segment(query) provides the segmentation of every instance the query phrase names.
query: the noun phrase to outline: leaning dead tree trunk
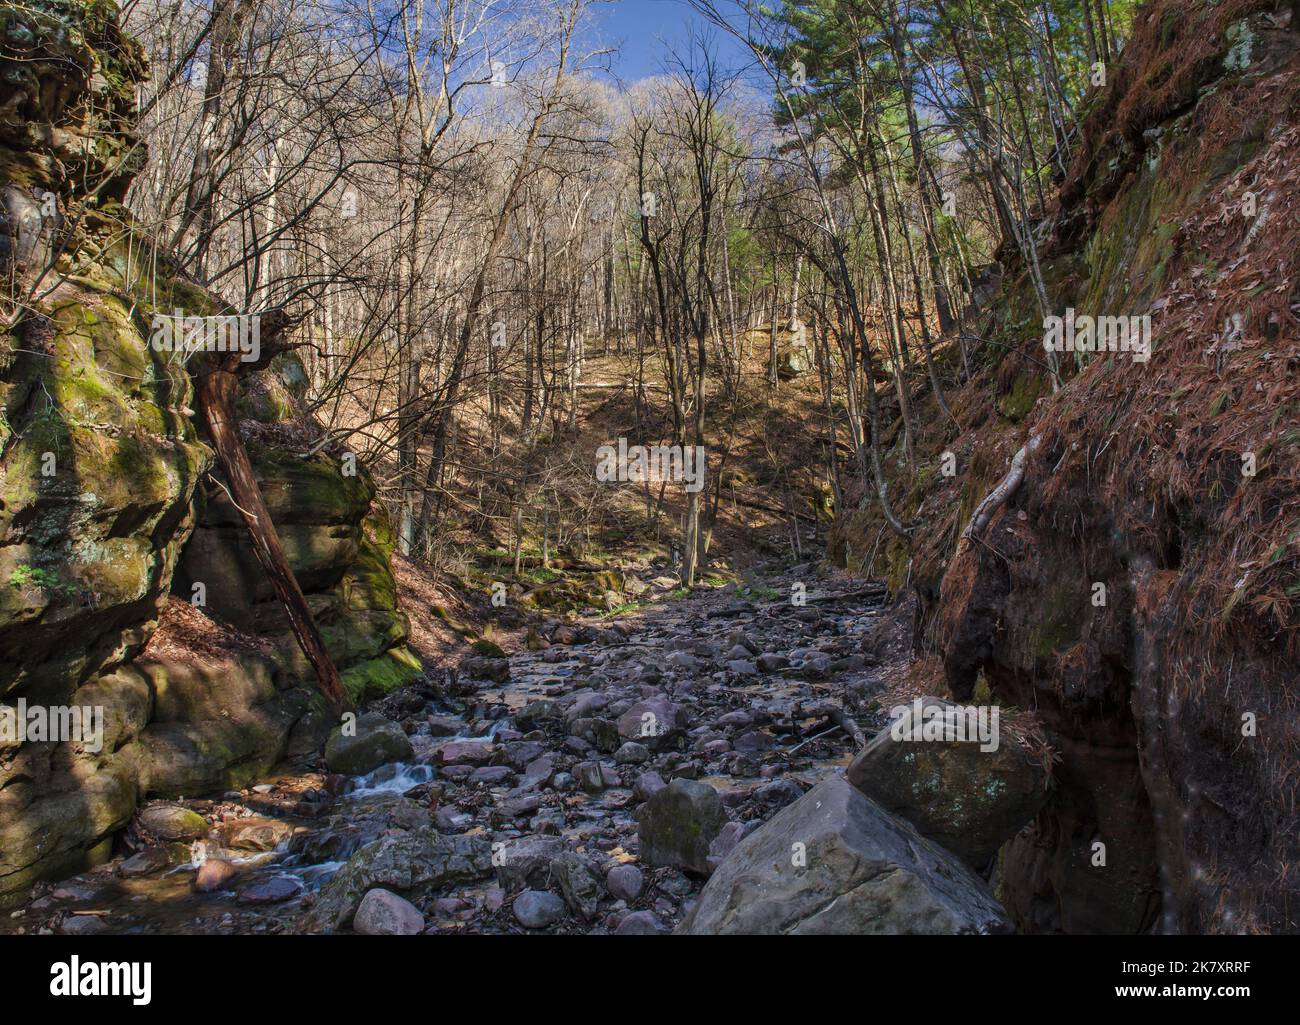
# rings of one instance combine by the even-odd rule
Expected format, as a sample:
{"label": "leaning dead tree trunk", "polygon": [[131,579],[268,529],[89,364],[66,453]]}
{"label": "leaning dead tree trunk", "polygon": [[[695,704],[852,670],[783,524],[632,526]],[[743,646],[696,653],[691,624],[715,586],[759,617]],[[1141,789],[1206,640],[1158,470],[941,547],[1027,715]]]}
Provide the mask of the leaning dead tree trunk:
{"label": "leaning dead tree trunk", "polygon": [[209,439],[220,463],[232,500],[247,527],[255,556],[287,613],[295,637],[317,675],[322,692],[336,714],[351,707],[337,669],[327,649],[283,549],[237,427],[235,408],[240,371],[264,365],[282,346],[276,347],[274,335],[284,333],[284,319],[272,338],[263,340],[260,358],[256,363],[240,361],[240,353],[205,353],[196,358],[193,371],[196,392]]}
{"label": "leaning dead tree trunk", "polygon": [[1024,477],[1029,456],[1036,452],[1041,442],[1041,435],[1037,434],[1031,436],[1024,446],[1015,453],[1007,473],[999,483],[977,506],[961,536],[963,540],[974,539],[978,540],[995,512],[1006,503],[1019,487]]}

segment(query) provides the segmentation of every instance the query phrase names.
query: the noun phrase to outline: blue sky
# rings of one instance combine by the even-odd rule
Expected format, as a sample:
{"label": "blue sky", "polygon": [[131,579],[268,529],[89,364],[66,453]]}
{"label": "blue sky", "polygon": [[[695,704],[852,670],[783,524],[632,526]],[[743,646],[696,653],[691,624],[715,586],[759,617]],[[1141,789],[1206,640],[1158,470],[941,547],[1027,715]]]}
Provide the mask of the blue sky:
{"label": "blue sky", "polygon": [[611,0],[591,8],[591,21],[599,41],[614,50],[607,58],[611,76],[630,84],[640,79],[660,73],[673,45],[685,53],[692,31],[703,29],[709,34],[725,66],[742,63],[749,52],[733,37],[709,25],[683,0]]}

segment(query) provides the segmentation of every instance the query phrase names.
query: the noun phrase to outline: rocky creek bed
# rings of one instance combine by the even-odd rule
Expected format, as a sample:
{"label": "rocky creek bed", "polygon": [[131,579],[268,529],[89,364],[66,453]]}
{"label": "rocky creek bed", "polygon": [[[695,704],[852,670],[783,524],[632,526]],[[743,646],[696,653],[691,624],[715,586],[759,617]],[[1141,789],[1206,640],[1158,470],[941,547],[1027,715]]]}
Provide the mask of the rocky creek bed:
{"label": "rocky creek bed", "polygon": [[[356,932],[383,933],[655,933],[690,929],[706,879],[715,875],[708,931],[862,931],[874,923],[824,919],[826,903],[861,914],[860,902],[835,899],[877,885],[882,861],[906,885],[872,921],[883,931],[998,931],[1006,925],[981,879],[842,781],[859,746],[850,732],[856,725],[870,734],[887,720],[873,697],[880,690],[879,591],[820,581],[802,567],[769,581],[762,593],[789,595],[793,579],[811,580],[806,602],[743,600],[732,590],[700,588],[687,598],[656,603],[619,618],[544,623],[541,643],[506,658],[474,657],[440,681],[428,677],[366,709],[352,730],[335,732],[316,772],[279,776],[218,798],[146,804],[118,841],[119,855],[88,873],[35,889],[32,899],[0,920],[0,931],[63,934]],[[749,900],[727,892],[723,860],[762,856],[763,844],[787,848],[787,833],[804,846],[805,863],[793,877],[763,882],[791,920],[734,913]],[[754,835],[784,809],[790,827],[776,839]],[[817,784],[836,789],[792,809]],[[809,823],[834,806],[841,820]],[[846,844],[851,859],[832,856]],[[815,872],[804,872],[811,848]]]}

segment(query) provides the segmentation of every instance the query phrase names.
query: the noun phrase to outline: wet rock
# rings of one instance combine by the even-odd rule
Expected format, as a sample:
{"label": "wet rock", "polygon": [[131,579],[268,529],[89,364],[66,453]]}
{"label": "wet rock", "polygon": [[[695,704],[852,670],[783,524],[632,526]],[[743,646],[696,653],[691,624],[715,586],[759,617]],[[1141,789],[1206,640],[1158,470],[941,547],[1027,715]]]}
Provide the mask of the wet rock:
{"label": "wet rock", "polygon": [[757,660],[758,668],[765,673],[774,673],[786,668],[790,665],[790,661],[785,655],[765,653],[759,656]]}
{"label": "wet rock", "polygon": [[472,827],[474,823],[473,816],[453,808],[440,807],[434,814],[434,825],[440,832],[453,833],[460,833]]}
{"label": "wet rock", "polygon": [[605,878],[605,886],[612,897],[631,903],[638,899],[644,887],[644,876],[640,869],[630,864],[619,864],[610,869]]}
{"label": "wet rock", "polygon": [[832,776],[740,842],[704,886],[697,903],[676,930],[685,934],[847,934],[990,933],[1011,931],[1004,913],[982,882],[952,854],[916,833],[912,827],[873,803],[842,778]]}
{"label": "wet rock", "polygon": [[321,931],[335,930],[350,923],[365,893],[377,886],[407,893],[487,877],[492,871],[492,850],[488,840],[474,836],[444,836],[431,827],[422,827],[411,831],[383,836],[359,850],[322,890],[309,919],[309,927]]}
{"label": "wet rock", "polygon": [[672,667],[686,672],[698,670],[700,666],[700,660],[693,655],[685,651],[672,651],[666,658],[667,664]]}
{"label": "wet rock", "polygon": [[570,727],[572,733],[604,753],[610,753],[617,749],[620,739],[619,728],[613,721],[601,718],[580,718],[573,721]]}
{"label": "wet rock", "polygon": [[225,846],[238,850],[265,852],[273,850],[293,833],[293,827],[287,823],[277,820],[258,817],[224,824],[220,830]]}
{"label": "wet rock", "polygon": [[59,930],[61,934],[71,936],[87,936],[103,934],[109,931],[108,925],[104,920],[103,916],[95,915],[73,914],[64,918]]}
{"label": "wet rock", "polygon": [[452,716],[429,716],[427,719],[430,735],[435,738],[442,737],[450,737],[458,735],[465,725],[460,719]]}
{"label": "wet rock", "polygon": [[376,888],[366,893],[356,910],[353,920],[353,931],[363,935],[417,935],[424,931],[425,923],[422,913],[411,903],[402,897],[386,889]]}
{"label": "wet rock", "polygon": [[433,758],[435,763],[443,765],[462,764],[478,767],[488,765],[493,756],[493,748],[488,744],[477,741],[449,741],[439,745],[434,750]]}
{"label": "wet rock", "polygon": [[515,899],[512,909],[516,918],[525,928],[534,929],[544,928],[557,922],[565,915],[566,903],[560,896],[546,891],[526,890]]}
{"label": "wet rock", "polygon": [[584,693],[577,697],[566,713],[565,718],[571,723],[579,719],[595,717],[594,713],[601,711],[608,707],[610,702],[608,697],[602,694],[594,693]]}
{"label": "wet rock", "polygon": [[708,854],[708,863],[713,871],[717,868],[740,840],[744,832],[744,824],[730,820],[723,827],[716,837],[711,842]]}
{"label": "wet rock", "polygon": [[237,894],[238,903],[248,905],[262,905],[282,902],[297,897],[302,891],[303,887],[297,880],[287,877],[275,877],[268,880],[252,883]]}
{"label": "wet rock", "polygon": [[150,847],[140,851],[123,861],[118,868],[118,874],[124,878],[136,878],[153,874],[171,866],[171,859],[167,849],[160,847]]}
{"label": "wet rock", "polygon": [[753,753],[769,751],[775,746],[775,739],[769,734],[760,730],[748,730],[736,737],[733,745],[736,751],[744,753]]}
{"label": "wet rock", "polygon": [[604,790],[606,785],[604,774],[599,763],[592,761],[582,761],[574,764],[572,768],[572,775],[578,787],[588,794],[597,794]]}
{"label": "wet rock", "polygon": [[516,819],[523,818],[533,815],[541,808],[541,797],[536,794],[532,794],[505,799],[493,811],[494,822],[499,820],[504,823]]}
{"label": "wet rock", "polygon": [[503,783],[513,776],[512,770],[505,766],[485,766],[475,769],[469,776],[469,782],[473,784],[496,785]]}
{"label": "wet rock", "polygon": [[325,747],[325,762],[331,771],[347,775],[363,775],[387,763],[414,760],[414,749],[400,725],[376,713],[368,713],[359,717],[351,727],[341,726],[333,730]]}
{"label": "wet rock", "polygon": [[796,781],[786,778],[774,780],[755,789],[752,797],[769,812],[776,811],[798,800],[803,794],[803,790]]}
{"label": "wet rock", "polygon": [[201,816],[190,810],[177,805],[159,804],[142,808],[137,814],[137,820],[145,830],[163,840],[172,841],[191,841],[206,836],[209,830],[208,824]]}
{"label": "wet rock", "polygon": [[[911,822],[921,833],[962,857],[970,866],[983,871],[1000,847],[1037,814],[1047,798],[1044,766],[1000,730],[996,750],[982,750],[979,740],[958,740],[951,718],[942,722],[935,717],[946,711],[955,714],[961,707],[935,697],[921,699],[921,717],[916,720],[916,705],[908,706],[894,724],[881,730],[852,762],[847,773],[850,782],[885,809]],[[918,737],[914,740],[894,739],[895,735]],[[973,728],[964,735],[975,736]]]}
{"label": "wet rock", "polygon": [[194,882],[194,889],[199,892],[213,892],[227,889],[231,883],[239,874],[239,869],[229,862],[222,859],[208,859],[199,866]]}
{"label": "wet rock", "polygon": [[574,628],[567,625],[561,625],[556,627],[552,633],[551,637],[552,643],[569,646],[579,643],[580,633]]}
{"label": "wet rock", "polygon": [[528,731],[539,728],[544,721],[561,718],[562,710],[556,701],[545,699],[531,702],[518,712],[515,717],[515,721],[521,730]]}
{"label": "wet rock", "polygon": [[546,745],[538,741],[517,741],[503,744],[495,756],[493,761],[502,761],[518,770],[522,770],[530,763],[547,753]]}
{"label": "wet rock", "polygon": [[717,790],[705,784],[686,779],[676,779],[646,802],[638,812],[638,835],[641,846],[641,857],[647,864],[678,867],[704,876],[712,870],[708,862],[709,846],[728,820]]}
{"label": "wet rock", "polygon": [[551,781],[555,772],[554,761],[551,756],[545,755],[527,764],[520,787],[525,788],[544,786]]}

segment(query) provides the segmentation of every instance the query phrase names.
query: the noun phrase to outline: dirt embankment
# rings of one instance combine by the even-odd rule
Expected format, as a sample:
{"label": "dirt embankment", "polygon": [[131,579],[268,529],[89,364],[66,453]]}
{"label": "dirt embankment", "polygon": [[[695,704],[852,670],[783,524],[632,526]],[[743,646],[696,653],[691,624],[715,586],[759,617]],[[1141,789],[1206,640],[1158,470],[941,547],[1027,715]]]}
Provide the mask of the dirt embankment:
{"label": "dirt embankment", "polygon": [[[1300,651],[1300,232],[1293,212],[1300,203],[1300,30],[1289,3],[1235,0],[1224,3],[1152,2],[1145,7],[1107,91],[1094,97],[1050,227],[1043,272],[1056,315],[1150,317],[1151,351],[1147,362],[1126,353],[1061,354],[1066,386],[1053,394],[1044,363],[1042,317],[1022,268],[1008,268],[1001,291],[984,313],[975,378],[949,397],[961,430],[933,415],[918,469],[893,462],[893,495],[916,531],[910,545],[891,537],[873,508],[842,517],[832,534],[832,556],[919,595],[922,645],[937,656],[934,687],[964,700],[985,683],[1000,701],[1037,710],[1060,756],[1053,796],[1034,824],[1004,849],[1000,893],[1022,928],[1032,931],[1294,931],[1297,927],[1297,657]],[[1003,479],[1012,455],[1033,438],[1022,481],[974,539],[960,537],[976,505]],[[956,454],[959,473],[947,478],[937,469],[944,450]]]}

